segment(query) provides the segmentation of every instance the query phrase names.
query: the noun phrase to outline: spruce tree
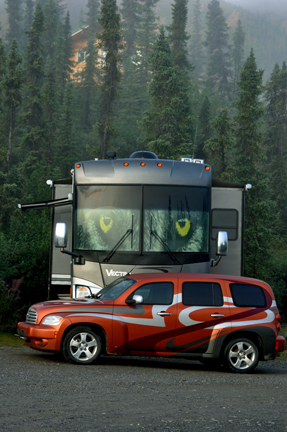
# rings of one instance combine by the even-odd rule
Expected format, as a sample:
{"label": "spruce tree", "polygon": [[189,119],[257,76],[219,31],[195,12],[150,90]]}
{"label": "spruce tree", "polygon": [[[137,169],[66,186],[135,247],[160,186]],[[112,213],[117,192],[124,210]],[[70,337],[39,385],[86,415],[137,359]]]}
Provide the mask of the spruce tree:
{"label": "spruce tree", "polygon": [[140,15],[140,5],[139,0],[123,0],[121,7],[122,24],[124,44],[124,50],[125,56],[130,57],[134,55],[137,47],[138,31],[141,19]]}
{"label": "spruce tree", "polygon": [[21,41],[21,29],[20,24],[21,26],[22,12],[22,0],[5,0],[6,6],[6,10],[8,17],[8,30],[6,36],[9,48],[11,46],[13,39],[14,41],[15,38],[18,43],[18,45]]}
{"label": "spruce tree", "polygon": [[210,156],[212,161],[213,171],[214,177],[224,180],[231,180],[230,176],[232,171],[231,169],[229,152],[233,146],[233,128],[229,113],[227,108],[221,109],[216,117],[211,124],[211,126],[215,133],[215,136],[206,141],[204,149]]}
{"label": "spruce tree", "polygon": [[236,157],[235,161],[237,181],[245,184],[252,183],[252,189],[246,195],[245,218],[245,274],[250,277],[265,278],[264,273],[267,269],[266,263],[270,249],[270,244],[273,226],[274,212],[274,203],[272,204],[270,200],[270,187],[267,174],[263,171],[264,161],[264,155],[262,149],[262,136],[260,130],[262,118],[264,111],[260,99],[262,92],[262,84],[263,70],[257,70],[257,66],[253,50],[251,52],[244,65],[240,75],[238,99],[236,104],[237,114],[235,119],[237,127],[236,134]]}
{"label": "spruce tree", "polygon": [[58,12],[57,5],[55,0],[48,0],[43,10],[44,14],[44,23],[43,40],[43,44],[44,62],[48,56],[52,61],[54,61],[55,39],[57,34],[58,20]]}
{"label": "spruce tree", "polygon": [[[2,40],[0,37],[0,169],[2,168],[6,171],[6,160],[7,156],[6,151],[6,140],[7,142],[6,135],[5,114],[5,110],[3,106],[4,93],[4,89],[3,87],[5,79],[6,71],[6,54],[4,45]],[[0,173],[1,176],[1,170]]]}
{"label": "spruce tree", "polygon": [[231,74],[230,65],[230,48],[228,42],[228,27],[222,9],[218,0],[211,0],[208,6],[208,11],[206,15],[207,21],[207,27],[205,44],[208,51],[208,59],[207,72],[208,84],[219,92],[223,98],[225,95],[230,93],[230,78]]}
{"label": "spruce tree", "polygon": [[193,11],[193,28],[190,40],[189,48],[190,54],[190,59],[192,64],[194,68],[193,74],[194,78],[198,80],[203,78],[202,77],[204,66],[204,52],[202,38],[202,19],[201,4],[200,0],[196,0]]}
{"label": "spruce tree", "polygon": [[114,103],[117,96],[118,85],[121,76],[119,68],[120,56],[119,51],[122,47],[122,43],[120,27],[120,17],[117,6],[116,0],[102,0],[101,13],[99,21],[103,29],[99,35],[98,33],[99,47],[104,53],[102,72],[100,114],[100,119],[97,128],[100,138],[100,143],[101,149],[100,153],[103,160],[106,156],[106,151],[108,150],[111,138],[115,133],[113,125],[113,121]]}
{"label": "spruce tree", "polygon": [[23,112],[23,119],[25,127],[24,135],[22,143],[23,151],[28,152],[32,151],[35,156],[40,157],[41,143],[43,146],[43,112],[41,96],[41,89],[43,81],[43,59],[41,39],[42,33],[43,33],[44,19],[40,3],[37,3],[31,28],[28,34],[28,43],[25,54],[24,71],[23,102],[24,111]]}
{"label": "spruce tree", "polygon": [[190,69],[190,65],[188,59],[187,46],[187,42],[189,38],[186,31],[187,19],[187,0],[175,0],[174,4],[172,4],[172,21],[171,25],[167,27],[169,34],[169,39],[171,46],[171,50],[174,62],[181,70],[186,69]]}
{"label": "spruce tree", "polygon": [[5,106],[7,110],[8,138],[7,163],[8,170],[10,168],[10,164],[12,151],[13,134],[16,124],[16,114],[21,102],[22,71],[21,62],[22,64],[22,58],[18,51],[18,44],[14,38],[9,53],[7,65],[7,73],[4,79],[3,86],[5,94]]}
{"label": "spruce tree", "polygon": [[239,18],[232,40],[233,40],[233,44],[231,53],[233,62],[234,74],[233,72],[234,85],[234,89],[236,89],[236,84],[239,79],[241,70],[243,66],[244,60],[244,51],[245,33],[244,33],[241,20]]}
{"label": "spruce tree", "polygon": [[24,10],[23,27],[24,32],[29,31],[31,27],[33,19],[34,11],[34,1],[32,0],[25,0]]}
{"label": "spruce tree", "polygon": [[207,140],[211,138],[212,131],[211,128],[211,107],[210,102],[208,97],[206,96],[203,101],[200,110],[198,118],[198,123],[196,129],[196,146],[195,157],[203,159],[206,161],[208,158],[208,154],[204,147]]}
{"label": "spruce tree", "polygon": [[43,108],[44,134],[45,144],[42,155],[44,160],[46,164],[52,165],[53,161],[53,156],[55,149],[55,133],[58,121],[59,107],[59,102],[58,95],[56,89],[56,78],[55,67],[49,56],[46,61],[44,79],[42,90],[41,93],[41,97]]}
{"label": "spruce tree", "polygon": [[190,109],[187,96],[187,87],[186,80],[183,79],[178,66],[173,65],[172,53],[162,26],[159,36],[155,44],[151,57],[152,75],[152,79],[149,90],[151,99],[151,110],[144,113],[142,123],[142,128],[145,134],[144,142],[150,150],[154,151],[160,158],[172,158],[176,159],[181,156],[189,155],[192,147],[191,140],[191,122]]}
{"label": "spruce tree", "polygon": [[287,127],[286,123],[287,109],[287,67],[285,61],[281,67],[276,64],[270,77],[265,86],[265,98],[267,105],[265,143],[268,160],[268,171],[270,174],[272,189],[272,198],[277,204],[278,211],[277,215],[278,221],[278,230],[281,236],[286,236],[287,232],[286,224],[287,212],[287,198],[286,193],[287,171]]}

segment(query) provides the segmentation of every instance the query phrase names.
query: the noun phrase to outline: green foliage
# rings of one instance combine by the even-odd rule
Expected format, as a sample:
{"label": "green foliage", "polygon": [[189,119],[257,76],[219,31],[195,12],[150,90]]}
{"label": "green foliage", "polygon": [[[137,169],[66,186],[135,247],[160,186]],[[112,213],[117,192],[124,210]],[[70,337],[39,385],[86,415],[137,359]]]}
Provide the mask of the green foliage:
{"label": "green foliage", "polygon": [[190,153],[191,145],[191,120],[190,109],[187,97],[187,90],[186,81],[178,67],[174,65],[170,48],[164,32],[163,26],[161,27],[159,37],[155,44],[151,57],[151,61],[153,76],[150,86],[151,106],[151,110],[144,113],[141,126],[145,134],[144,144],[151,150],[158,154],[159,157],[168,158],[177,158]]}

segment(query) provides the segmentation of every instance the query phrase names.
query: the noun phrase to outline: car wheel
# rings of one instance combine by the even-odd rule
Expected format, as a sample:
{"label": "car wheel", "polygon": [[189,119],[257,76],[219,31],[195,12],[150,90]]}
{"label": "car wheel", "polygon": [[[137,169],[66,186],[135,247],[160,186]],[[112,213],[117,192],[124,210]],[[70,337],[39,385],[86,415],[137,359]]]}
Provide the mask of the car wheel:
{"label": "car wheel", "polygon": [[89,364],[93,363],[97,360],[101,353],[102,346],[100,337],[89,327],[76,327],[69,331],[65,337],[63,342],[62,349],[63,354],[66,360],[72,363],[81,364]]}
{"label": "car wheel", "polygon": [[229,342],[225,349],[224,356],[225,363],[228,368],[233,371],[239,373],[246,373],[250,372],[255,369],[258,363],[259,359],[259,352],[256,344],[252,341],[246,338],[239,338],[233,340]]}

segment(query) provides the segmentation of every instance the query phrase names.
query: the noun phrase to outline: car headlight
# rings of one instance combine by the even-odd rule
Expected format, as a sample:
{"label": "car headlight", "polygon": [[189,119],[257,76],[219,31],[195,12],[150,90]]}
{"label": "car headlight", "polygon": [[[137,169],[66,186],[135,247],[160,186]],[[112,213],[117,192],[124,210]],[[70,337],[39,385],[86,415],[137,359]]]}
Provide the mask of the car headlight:
{"label": "car headlight", "polygon": [[50,315],[51,316],[46,316],[43,320],[41,324],[44,325],[48,325],[55,326],[59,324],[63,318],[62,316],[58,316]]}
{"label": "car headlight", "polygon": [[91,291],[89,287],[85,286],[76,285],[76,298],[83,298],[91,296]]}

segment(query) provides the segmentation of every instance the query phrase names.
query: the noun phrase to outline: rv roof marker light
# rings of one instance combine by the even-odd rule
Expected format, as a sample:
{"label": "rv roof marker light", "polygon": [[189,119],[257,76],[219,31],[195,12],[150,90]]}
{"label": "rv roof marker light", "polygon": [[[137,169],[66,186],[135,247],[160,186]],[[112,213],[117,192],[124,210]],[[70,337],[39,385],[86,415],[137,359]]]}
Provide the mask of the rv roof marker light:
{"label": "rv roof marker light", "polygon": [[158,163],[157,165],[158,167],[162,167],[162,163]]}
{"label": "rv roof marker light", "polygon": [[140,164],[143,168],[146,164],[145,162],[141,162]]}
{"label": "rv roof marker light", "polygon": [[76,167],[76,168],[80,168],[81,166],[81,164],[77,164]]}
{"label": "rv roof marker light", "polygon": [[123,165],[127,167],[128,165],[129,167],[129,163],[127,162],[126,161]]}
{"label": "rv roof marker light", "polygon": [[209,171],[210,169],[209,165],[208,167],[207,165],[205,168],[206,171]]}

